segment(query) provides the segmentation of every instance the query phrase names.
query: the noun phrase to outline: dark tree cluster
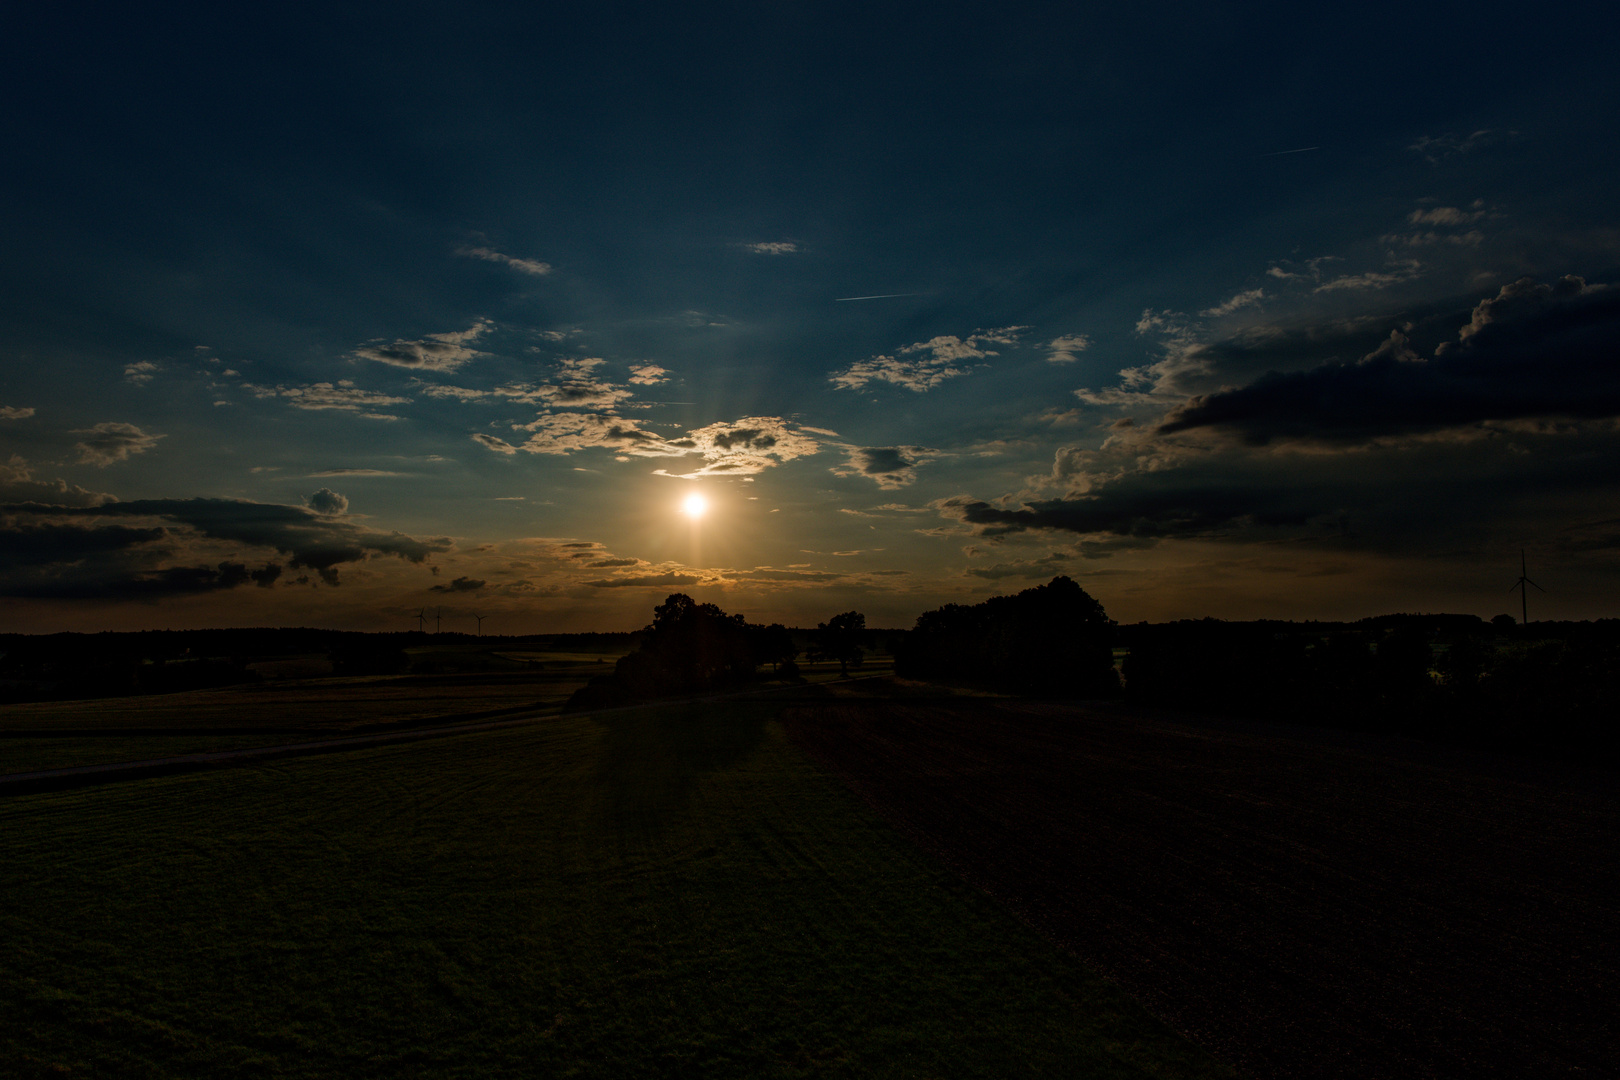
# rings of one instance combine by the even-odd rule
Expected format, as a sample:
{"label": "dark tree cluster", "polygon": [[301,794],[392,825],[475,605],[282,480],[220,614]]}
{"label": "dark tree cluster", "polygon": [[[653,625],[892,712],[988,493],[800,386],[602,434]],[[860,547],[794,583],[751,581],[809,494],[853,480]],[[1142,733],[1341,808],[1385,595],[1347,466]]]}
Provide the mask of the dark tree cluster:
{"label": "dark tree cluster", "polygon": [[567,710],[581,710],[709,691],[756,679],[759,666],[770,663],[778,677],[797,677],[793,659],[797,652],[791,633],[779,623],[768,626],[747,623],[742,614],[729,615],[713,604],[699,604],[685,594],[673,594],[655,608],[653,622],[645,628],[639,649],[618,659],[612,674],[594,678],[569,699]]}
{"label": "dark tree cluster", "polygon": [[1613,738],[1616,693],[1620,690],[1620,636],[1589,624],[1518,627],[1509,619],[1488,624],[1473,616],[1394,616],[1347,624],[1234,623],[1208,620],[1120,628],[1130,652],[1124,663],[1127,700],[1140,704],[1411,736],[1506,750],[1572,756],[1604,752]]}
{"label": "dark tree cluster", "polygon": [[1010,596],[998,596],[972,606],[950,604],[923,614],[898,647],[896,672],[906,677],[982,684],[1014,692],[1049,696],[1108,697],[1119,691],[1112,656],[1112,625],[1101,604],[1068,577],[1060,576],[1048,583]]}

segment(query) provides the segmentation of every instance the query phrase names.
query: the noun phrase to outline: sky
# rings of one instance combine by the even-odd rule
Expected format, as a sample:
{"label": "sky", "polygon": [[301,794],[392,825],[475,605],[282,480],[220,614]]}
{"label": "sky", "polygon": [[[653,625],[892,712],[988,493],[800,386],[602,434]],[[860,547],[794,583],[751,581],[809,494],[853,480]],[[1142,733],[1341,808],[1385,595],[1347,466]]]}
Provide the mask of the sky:
{"label": "sky", "polygon": [[1540,13],[1482,5],[669,4],[287,5],[14,5],[0,16],[0,139],[0,606],[9,629],[35,631],[295,625],[413,630],[423,609],[445,629],[515,633],[634,629],[672,591],[763,621],[807,626],[854,608],[876,626],[909,626],[920,612],[1072,576],[1119,622],[1189,618],[1353,619],[1391,611],[1516,612],[1521,548],[1530,562],[1532,619],[1620,616],[1620,94],[1611,50],[1620,16],[1597,4]]}

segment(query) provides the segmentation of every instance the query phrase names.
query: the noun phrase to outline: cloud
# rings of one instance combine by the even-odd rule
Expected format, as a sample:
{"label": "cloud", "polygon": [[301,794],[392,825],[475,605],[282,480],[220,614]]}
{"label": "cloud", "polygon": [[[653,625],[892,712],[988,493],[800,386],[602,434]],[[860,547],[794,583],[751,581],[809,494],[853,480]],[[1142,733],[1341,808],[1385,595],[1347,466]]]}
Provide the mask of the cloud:
{"label": "cloud", "polygon": [[1411,212],[1407,219],[1409,223],[1449,226],[1459,226],[1472,223],[1487,216],[1486,211],[1479,209],[1464,210],[1454,207],[1434,207],[1429,209],[1419,209]]}
{"label": "cloud", "polygon": [[156,374],[160,369],[158,364],[150,361],[141,361],[126,365],[123,372],[126,380],[135,385],[143,385],[152,381]]}
{"label": "cloud", "polygon": [[430,591],[448,593],[475,592],[483,589],[488,584],[485,580],[461,576],[446,584],[431,586]]}
{"label": "cloud", "polygon": [[1568,277],[1547,286],[1526,278],[1501,288],[1497,296],[1480,302],[1456,341],[1443,344],[1432,359],[1419,358],[1397,332],[1385,346],[1354,363],[1333,363],[1294,373],[1273,373],[1238,388],[1195,397],[1166,416],[1157,429],[1163,435],[1209,427],[1229,432],[1252,446],[1279,441],[1355,442],[1425,433],[1483,422],[1537,417],[1604,418],[1620,416],[1620,366],[1613,360],[1620,350],[1620,290],[1588,287],[1579,278]]}
{"label": "cloud", "polygon": [[[531,432],[530,438],[516,448],[529,453],[569,454],[579,450],[598,447],[609,448],[626,455],[649,457],[679,456],[691,451],[696,445],[687,440],[671,443],[660,436],[641,429],[636,423],[611,414],[565,412],[543,414],[528,424],[518,425],[516,429]],[[474,435],[475,439],[497,452],[507,453],[492,437]]]}
{"label": "cloud", "polygon": [[346,497],[327,488],[323,487],[306,497],[306,505],[312,510],[319,514],[326,515],[336,515],[346,513],[349,506],[349,501]]}
{"label": "cloud", "polygon": [[631,365],[630,383],[638,385],[653,385],[667,381],[669,371],[661,366],[649,364],[643,365]]}
{"label": "cloud", "polygon": [[506,455],[516,454],[517,448],[505,440],[497,437],[482,433],[474,433],[469,437],[474,441],[494,452]]}
{"label": "cloud", "polygon": [[1054,339],[1047,344],[1048,352],[1047,359],[1048,363],[1072,363],[1078,359],[1078,354],[1090,346],[1090,336],[1083,334],[1062,336]]}
{"label": "cloud", "polygon": [[1419,153],[1432,164],[1438,165],[1441,161],[1456,155],[1465,154],[1499,143],[1514,136],[1518,132],[1487,129],[1479,129],[1465,136],[1449,133],[1433,137],[1424,136],[1408,146],[1409,150]]}
{"label": "cloud", "polygon": [[940,502],[941,514],[978,527],[979,536],[995,537],[1032,529],[1058,530],[1081,534],[1103,534],[1152,540],[1168,538],[1214,538],[1264,527],[1305,526],[1327,513],[1318,496],[1294,488],[1207,484],[1201,475],[1198,482],[1174,481],[1119,485],[1085,497],[1032,501],[1012,510],[963,496]]}
{"label": "cloud", "polygon": [[585,581],[585,585],[596,588],[653,587],[663,588],[675,586],[688,586],[700,584],[705,580],[701,577],[690,573],[667,572],[658,574],[607,578]]}
{"label": "cloud", "polygon": [[73,433],[90,437],[74,445],[80,454],[79,463],[104,467],[150,450],[165,435],[145,432],[135,425],[115,422],[104,422],[87,429],[76,429]]}
{"label": "cloud", "polygon": [[339,468],[318,471],[306,474],[307,478],[356,477],[399,477],[407,475],[395,471],[361,468]]}
{"label": "cloud", "polygon": [[35,415],[35,409],[31,407],[22,407],[0,406],[0,420],[13,420],[26,419]]}
{"label": "cloud", "polygon": [[917,446],[891,446],[887,447],[852,447],[845,465],[833,467],[830,471],[840,476],[864,476],[873,480],[884,490],[895,490],[915,482],[917,465],[940,455],[939,451]]}
{"label": "cloud", "polygon": [[753,475],[780,463],[819,453],[821,445],[782,417],[746,417],[730,423],[717,423],[689,432],[687,438],[692,448],[686,452],[703,456],[704,464],[699,470],[681,475],[687,478],[719,475],[736,476]]}
{"label": "cloud", "polygon": [[259,399],[281,398],[297,409],[312,411],[333,410],[354,413],[370,419],[399,419],[394,415],[377,413],[372,410],[394,405],[410,403],[408,398],[358,389],[349,379],[336,383],[324,382],[300,386],[283,386],[269,387],[247,384],[242,385]]}
{"label": "cloud", "polygon": [[449,538],[419,539],[396,532],[385,533],[301,507],[225,499],[195,498],[142,500],[76,508],[27,504],[3,506],[13,529],[27,527],[30,521],[92,530],[114,520],[141,519],[140,529],[162,529],[166,540],[194,544],[201,539],[254,548],[271,548],[289,557],[289,566],[315,570],[327,584],[338,584],[337,567],[379,557],[394,557],[420,564],[433,554],[451,550]]}
{"label": "cloud", "polygon": [[1045,556],[1030,560],[1017,560],[985,567],[970,567],[965,571],[965,575],[993,581],[1011,578],[1032,579],[1044,579],[1066,571],[1074,556],[1062,552],[1052,552]]}
{"label": "cloud", "polygon": [[61,479],[48,480],[36,479],[29,464],[20,455],[12,455],[8,462],[0,462],[0,504],[36,502],[69,507],[89,507],[117,501],[116,497],[108,493],[92,492],[76,485],[70,485]]}
{"label": "cloud", "polygon": [[96,577],[76,573],[21,581],[0,580],[0,593],[17,598],[104,601],[152,601],[232,589],[250,582],[269,588],[282,573],[280,564],[270,563],[258,570],[251,570],[246,564],[225,561],[213,566],[171,566]]}
{"label": "cloud", "polygon": [[874,382],[888,382],[920,393],[931,389],[948,379],[966,374],[975,365],[969,362],[1000,354],[994,350],[984,348],[986,344],[1016,345],[1020,334],[1029,327],[1014,326],[990,330],[979,330],[966,338],[944,335],[898,348],[894,356],[880,355],[861,361],[829,376],[829,381],[839,387],[858,389]]}
{"label": "cloud", "polygon": [[757,242],[740,245],[749,251],[758,254],[781,256],[795,253],[799,250],[797,244],[793,242]]}
{"label": "cloud", "polygon": [[1320,293],[1351,290],[1373,290],[1386,288],[1413,280],[1420,275],[1423,267],[1417,259],[1391,260],[1389,269],[1385,271],[1370,271],[1358,274],[1340,276],[1316,286],[1313,292]]}
{"label": "cloud", "polygon": [[1231,314],[1246,307],[1258,306],[1265,297],[1264,289],[1257,288],[1240,292],[1221,304],[1203,311],[1199,314],[1208,317],[1220,318]]}
{"label": "cloud", "polygon": [[467,346],[493,327],[489,320],[480,320],[464,331],[435,334],[416,341],[398,340],[386,345],[371,344],[356,349],[354,356],[394,366],[419,370],[453,371],[480,354]]}
{"label": "cloud", "polygon": [[594,375],[595,369],[605,364],[601,358],[564,358],[558,362],[559,375],[549,383],[500,387],[493,394],[527,404],[538,404],[553,408],[581,409],[588,408],[612,408],[622,401],[634,396],[634,392]]}
{"label": "cloud", "polygon": [[416,391],[424,396],[435,398],[468,401],[487,399],[496,395],[494,391],[473,389],[451,385],[431,384],[419,384]]}
{"label": "cloud", "polygon": [[510,256],[486,247],[464,247],[457,251],[458,255],[501,264],[524,273],[539,276],[546,276],[553,272],[553,266],[544,262]]}

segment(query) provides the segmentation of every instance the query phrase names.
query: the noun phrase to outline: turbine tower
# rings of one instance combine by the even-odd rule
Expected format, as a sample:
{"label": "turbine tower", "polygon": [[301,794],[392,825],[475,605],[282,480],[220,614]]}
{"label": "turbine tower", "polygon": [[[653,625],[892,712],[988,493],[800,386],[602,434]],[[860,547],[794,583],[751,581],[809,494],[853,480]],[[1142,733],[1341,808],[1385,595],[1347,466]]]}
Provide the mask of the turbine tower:
{"label": "turbine tower", "polygon": [[425,608],[420,609],[417,617],[419,625],[419,632],[425,632]]}
{"label": "turbine tower", "polygon": [[1521,591],[1521,602],[1522,624],[1528,626],[1527,605],[1527,585],[1535,587],[1540,591],[1546,591],[1527,577],[1527,566],[1525,560],[1524,549],[1521,549],[1521,575],[1515,585],[1509,588],[1509,592],[1516,590]]}
{"label": "turbine tower", "polygon": [[477,620],[477,635],[481,637],[482,620],[488,616],[480,615],[475,613],[471,616]]}
{"label": "turbine tower", "polygon": [[435,634],[439,633],[442,620],[442,607],[436,608],[435,623]]}

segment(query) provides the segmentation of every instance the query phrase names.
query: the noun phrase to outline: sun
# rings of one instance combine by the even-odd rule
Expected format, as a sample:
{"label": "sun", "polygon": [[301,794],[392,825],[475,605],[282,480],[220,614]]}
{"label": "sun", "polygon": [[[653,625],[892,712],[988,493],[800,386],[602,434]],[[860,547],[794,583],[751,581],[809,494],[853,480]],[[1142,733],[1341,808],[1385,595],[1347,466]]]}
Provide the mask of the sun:
{"label": "sun", "polygon": [[682,503],[682,510],[689,518],[696,520],[704,516],[709,506],[708,501],[703,495],[694,492],[686,497]]}

